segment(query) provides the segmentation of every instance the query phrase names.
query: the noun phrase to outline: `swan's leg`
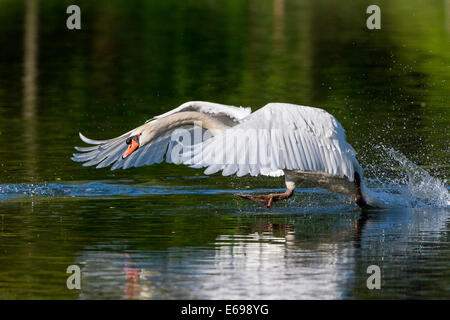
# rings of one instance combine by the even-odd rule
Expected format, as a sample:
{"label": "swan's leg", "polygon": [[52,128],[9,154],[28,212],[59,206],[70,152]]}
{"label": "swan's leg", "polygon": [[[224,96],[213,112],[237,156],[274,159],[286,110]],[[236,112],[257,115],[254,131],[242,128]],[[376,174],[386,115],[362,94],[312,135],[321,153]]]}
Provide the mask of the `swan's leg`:
{"label": "swan's leg", "polygon": [[354,180],[356,188],[355,200],[354,198],[354,200],[357,205],[362,208],[371,208],[371,206],[369,206],[365,200],[362,195],[361,188],[361,178],[358,172],[355,172],[354,175]]}
{"label": "swan's leg", "polygon": [[294,192],[296,186],[295,181],[295,176],[291,172],[287,170],[283,170],[285,176],[286,190],[284,193],[278,194],[259,195],[255,195],[235,194],[235,195],[240,197],[246,199],[252,200],[268,208],[270,208],[274,202],[281,200],[286,199],[292,196]]}
{"label": "swan's leg", "polygon": [[286,199],[292,196],[293,194],[293,189],[290,189],[288,187],[284,193],[277,194],[259,195],[255,195],[235,194],[235,195],[240,197],[246,199],[252,200],[268,208],[270,208],[274,202],[281,200]]}

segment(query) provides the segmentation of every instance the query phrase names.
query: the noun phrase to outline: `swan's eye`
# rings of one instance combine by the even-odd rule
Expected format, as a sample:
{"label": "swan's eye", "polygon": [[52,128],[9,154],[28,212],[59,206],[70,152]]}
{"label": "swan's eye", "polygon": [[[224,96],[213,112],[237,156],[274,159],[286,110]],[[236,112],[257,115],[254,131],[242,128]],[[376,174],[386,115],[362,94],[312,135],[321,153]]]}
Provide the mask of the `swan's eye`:
{"label": "swan's eye", "polygon": [[130,137],[126,139],[126,144],[129,145],[133,143],[133,141],[137,143],[138,145],[139,143],[139,138],[141,134],[137,134],[139,135],[135,135]]}

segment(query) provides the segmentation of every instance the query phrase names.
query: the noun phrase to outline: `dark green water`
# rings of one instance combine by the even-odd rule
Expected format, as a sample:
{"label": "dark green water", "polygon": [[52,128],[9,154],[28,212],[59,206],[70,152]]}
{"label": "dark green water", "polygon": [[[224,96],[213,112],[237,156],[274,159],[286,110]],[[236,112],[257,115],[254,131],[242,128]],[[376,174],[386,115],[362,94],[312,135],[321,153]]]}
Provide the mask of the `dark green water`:
{"label": "dark green water", "polygon": [[[382,30],[370,31],[365,27],[367,1],[284,0],[176,1],[34,1],[0,0],[0,298],[7,299],[215,298],[240,299],[363,298],[450,298],[450,211],[445,202],[449,183],[439,190],[440,181],[446,181],[450,173],[450,0],[379,1],[382,13]],[[76,133],[99,139],[114,137],[191,99],[258,108],[269,102],[287,102],[324,108],[342,123],[372,186],[402,195],[408,206],[363,213],[351,201],[314,187],[299,189],[293,198],[268,210],[232,196],[237,189],[257,193],[284,188],[283,178],[242,178],[203,175],[202,171],[168,164],[117,171],[84,167],[70,160],[75,145],[82,145]],[[82,30],[69,32],[66,27],[66,7],[74,2],[82,8]],[[66,267],[79,264],[82,272],[82,290],[68,290]],[[367,290],[367,266],[378,265],[382,273],[381,290]],[[407,162],[396,161],[385,148],[393,148],[406,156]],[[413,181],[406,181],[405,164]]]}

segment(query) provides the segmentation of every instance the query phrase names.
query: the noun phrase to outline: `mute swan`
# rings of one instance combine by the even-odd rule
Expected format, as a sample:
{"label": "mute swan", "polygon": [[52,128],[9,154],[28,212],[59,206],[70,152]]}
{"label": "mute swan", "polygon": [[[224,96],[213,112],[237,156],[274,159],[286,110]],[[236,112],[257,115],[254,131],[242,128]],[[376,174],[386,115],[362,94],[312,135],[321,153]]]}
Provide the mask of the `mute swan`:
{"label": "mute swan", "polygon": [[252,113],[250,108],[237,107],[207,102],[193,101],[184,104],[168,112],[150,119],[144,124],[118,137],[107,140],[93,140],[79,134],[82,141],[93,146],[74,148],[81,153],[73,154],[72,161],[84,162],[84,166],[97,165],[98,169],[111,165],[111,170],[160,163],[165,158],[167,163],[182,163],[195,168],[206,167],[205,174],[210,174],[221,171],[224,176],[235,174],[239,177],[245,175],[285,176],[286,192],[279,194],[257,195],[236,194],[237,196],[255,201],[269,208],[273,202],[291,197],[295,188],[302,182],[306,181],[340,194],[353,198],[357,205],[364,208],[374,204],[362,182],[362,169],[355,156],[356,152],[346,140],[344,129],[333,116],[322,109],[283,103],[271,103]]}

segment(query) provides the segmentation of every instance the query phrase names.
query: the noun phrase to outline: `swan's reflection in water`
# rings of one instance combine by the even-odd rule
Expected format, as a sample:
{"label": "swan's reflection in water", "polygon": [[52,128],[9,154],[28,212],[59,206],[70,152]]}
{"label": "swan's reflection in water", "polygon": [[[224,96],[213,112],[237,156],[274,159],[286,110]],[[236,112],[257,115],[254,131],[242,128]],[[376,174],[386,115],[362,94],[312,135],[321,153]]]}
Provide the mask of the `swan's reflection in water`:
{"label": "swan's reflection in water", "polygon": [[352,248],[346,248],[340,243],[319,243],[315,249],[300,248],[295,244],[295,232],[289,232],[283,237],[275,237],[269,234],[227,235],[218,237],[216,244],[218,248],[214,259],[214,266],[217,273],[212,275],[207,273],[204,276],[204,288],[208,292],[208,298],[219,299],[230,297],[238,299],[311,299],[328,299],[339,298],[341,293],[339,282],[344,281],[352,271],[344,268],[351,258]]}
{"label": "swan's reflection in water", "polygon": [[[438,284],[421,279],[422,286],[417,290],[409,274],[416,269],[421,272],[426,272],[432,277],[434,273],[439,274],[448,269],[448,248],[442,248],[443,243],[448,245],[449,210],[399,210],[395,211],[342,216],[328,215],[298,219],[294,217],[286,223],[275,223],[270,219],[258,219],[246,225],[240,234],[219,234],[213,243],[197,246],[172,247],[161,250],[130,250],[126,244],[113,246],[101,244],[86,249],[79,258],[83,273],[83,288],[79,298],[174,299],[325,299],[396,296],[399,289],[404,296],[412,296],[427,292],[429,286],[445,292],[445,283]],[[378,264],[383,270],[383,290],[376,292],[368,290],[366,286],[367,275],[366,270],[370,264]],[[426,259],[436,254],[447,254],[447,260]],[[331,220],[329,224],[323,224],[323,219]]]}

